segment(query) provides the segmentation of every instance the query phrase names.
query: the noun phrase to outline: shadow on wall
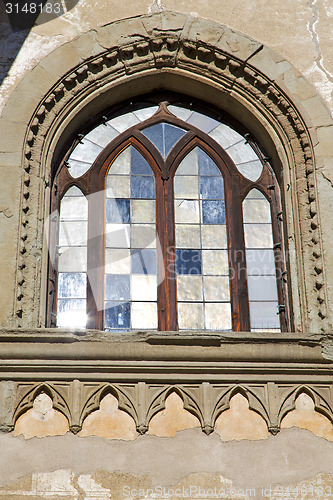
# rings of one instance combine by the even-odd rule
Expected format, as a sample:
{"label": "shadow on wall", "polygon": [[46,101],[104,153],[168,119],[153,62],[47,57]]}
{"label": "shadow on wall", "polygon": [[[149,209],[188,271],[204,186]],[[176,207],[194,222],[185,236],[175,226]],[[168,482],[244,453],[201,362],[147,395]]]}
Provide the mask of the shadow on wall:
{"label": "shadow on wall", "polygon": [[37,0],[28,0],[24,2],[19,2],[16,0],[0,0],[0,86],[8,74],[12,65],[31,30],[35,26],[47,23],[65,14],[75,6],[79,0]]}

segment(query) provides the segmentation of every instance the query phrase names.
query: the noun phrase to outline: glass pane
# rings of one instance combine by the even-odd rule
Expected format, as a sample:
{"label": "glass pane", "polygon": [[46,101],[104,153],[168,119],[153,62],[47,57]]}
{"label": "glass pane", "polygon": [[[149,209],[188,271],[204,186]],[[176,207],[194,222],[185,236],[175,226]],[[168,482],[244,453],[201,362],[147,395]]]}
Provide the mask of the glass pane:
{"label": "glass pane", "polygon": [[263,169],[263,165],[259,159],[255,160],[253,160],[249,162],[242,163],[238,163],[236,166],[239,171],[242,175],[250,180],[255,181],[259,178],[261,174]]}
{"label": "glass pane", "polygon": [[94,129],[85,136],[85,140],[86,139],[96,144],[102,148],[105,148],[113,139],[119,135],[119,132],[114,129],[110,126],[105,125],[101,124]]}
{"label": "glass pane", "polygon": [[85,221],[74,222],[72,221],[68,222],[60,221],[59,240],[59,246],[85,246],[87,243],[87,222]]}
{"label": "glass pane", "polygon": [[157,303],[141,302],[132,302],[132,329],[157,329],[158,324],[157,317]]}
{"label": "glass pane", "polygon": [[133,275],[131,278],[131,293],[133,301],[157,301],[157,280],[156,275]]}
{"label": "glass pane", "polygon": [[58,299],[57,306],[57,327],[78,328],[86,328],[86,300],[82,299]]}
{"label": "glass pane", "polygon": [[86,173],[89,169],[91,167],[92,163],[87,162],[83,161],[80,161],[69,158],[67,162],[68,166],[68,170],[70,174],[73,178],[77,178],[81,176]]}
{"label": "glass pane", "polygon": [[246,248],[272,248],[273,246],[272,231],[271,224],[244,224],[245,244]]}
{"label": "glass pane", "polygon": [[176,174],[177,177],[183,175],[198,175],[198,149],[200,149],[196,147],[182,160],[177,169]]}
{"label": "glass pane", "polygon": [[199,148],[198,149],[198,155],[199,175],[207,176],[205,175],[212,176],[221,176],[221,173],[219,169],[215,163],[204,151]]}
{"label": "glass pane", "polygon": [[121,154],[119,154],[112,164],[110,169],[109,174],[115,175],[116,174],[122,175],[126,175],[130,174],[131,158],[131,147],[127,147]]}
{"label": "glass pane", "polygon": [[105,122],[120,133],[124,132],[125,131],[131,127],[141,122],[139,120],[134,113],[130,112],[125,114],[124,114],[112,119],[107,122]]}
{"label": "glass pane", "polygon": [[199,223],[199,202],[190,200],[175,200],[175,223]]}
{"label": "glass pane", "polygon": [[225,208],[224,201],[220,200],[203,200],[202,203],[202,218],[203,224],[225,224],[226,220],[225,215]]}
{"label": "glass pane", "polygon": [[231,319],[231,308],[229,303],[205,303],[205,312],[206,330],[231,330],[232,326]]}
{"label": "glass pane", "polygon": [[145,225],[141,224],[139,225],[132,225],[131,230],[131,248],[156,248],[156,234],[155,225]]}
{"label": "glass pane", "polygon": [[144,175],[153,176],[153,172],[150,166],[143,156],[133,147],[131,147],[131,174],[134,175]]}
{"label": "glass pane", "polygon": [[148,119],[155,114],[155,113],[158,109],[158,106],[153,106],[145,108],[144,108],[134,111],[135,116],[142,122]]}
{"label": "glass pane", "polygon": [[203,303],[184,303],[180,302],[178,305],[178,322],[180,330],[204,330]]}
{"label": "glass pane", "polygon": [[132,273],[139,274],[156,274],[156,250],[148,249],[144,249],[140,250],[136,249],[131,251]]}
{"label": "glass pane", "polygon": [[105,251],[105,272],[108,274],[130,274],[131,266],[130,249],[111,249],[107,248]]}
{"label": "glass pane", "polygon": [[183,175],[185,176],[180,176],[175,178],[174,187],[174,192],[175,198],[190,199],[198,199],[198,176],[187,176]]}
{"label": "glass pane", "polygon": [[58,273],[58,297],[63,298],[86,298],[86,273]]}
{"label": "glass pane", "polygon": [[230,301],[229,284],[229,278],[225,276],[204,276],[204,292],[205,300],[210,302],[211,301]]}
{"label": "glass pane", "polygon": [[144,176],[131,176],[131,197],[139,199],[155,199],[155,182],[154,177]]}
{"label": "glass pane", "polygon": [[179,275],[177,278],[177,297],[179,301],[203,301],[202,284],[202,277],[193,275]]}
{"label": "glass pane", "polygon": [[203,275],[229,275],[228,268],[228,252],[225,250],[202,250],[203,268]]}
{"label": "glass pane", "polygon": [[203,114],[194,111],[188,120],[188,123],[196,127],[206,133],[209,133],[219,125],[219,122]]}
{"label": "glass pane", "polygon": [[201,250],[180,249],[176,249],[176,260],[177,274],[201,274]]}
{"label": "glass pane", "polygon": [[227,244],[226,225],[204,225],[201,227],[202,243],[202,248],[213,248],[220,249],[227,248]]}
{"label": "glass pane", "polygon": [[173,105],[169,105],[167,109],[177,117],[184,121],[187,121],[193,112],[194,111],[185,108]]}
{"label": "glass pane", "polygon": [[274,251],[270,249],[265,250],[250,249],[246,250],[246,255],[247,275],[275,275],[275,260]]}
{"label": "glass pane", "polygon": [[237,144],[232,144],[228,147],[226,149],[227,154],[231,157],[235,164],[241,163],[248,162],[252,160],[257,160],[258,158],[256,154],[250,145],[249,146],[244,139],[240,142],[235,143]]}
{"label": "glass pane", "polygon": [[60,220],[87,220],[88,206],[87,199],[83,196],[80,197],[76,196],[64,196],[61,202],[60,215]]}
{"label": "glass pane", "polygon": [[211,137],[220,145],[225,149],[229,147],[233,144],[237,143],[243,140],[243,137],[234,130],[229,127],[228,125],[224,124],[219,124],[216,128],[209,133],[210,137]]}
{"label": "glass pane", "polygon": [[194,224],[189,225],[177,224],[176,227],[176,243],[177,247],[184,248],[195,248],[199,249],[201,245],[200,244],[200,225],[192,225]]}
{"label": "glass pane", "polygon": [[130,177],[128,176],[113,175],[111,169],[111,174],[107,175],[106,186],[106,194],[107,198],[130,198]]}
{"label": "glass pane", "polygon": [[156,213],[155,205],[156,207],[155,201],[145,200],[131,200],[131,223],[155,223],[156,219]]}
{"label": "glass pane", "polygon": [[130,303],[106,302],[105,305],[104,321],[104,325],[105,329],[116,330],[130,330],[130,318],[131,314],[130,307]]}
{"label": "glass pane", "polygon": [[130,225],[114,224],[106,224],[106,228],[105,237],[106,247],[117,248],[129,248],[130,244]]}
{"label": "glass pane", "polygon": [[219,200],[224,198],[224,194],[223,179],[220,174],[219,177],[215,176],[216,177],[210,176],[200,176],[200,192],[202,199]]}
{"label": "glass pane", "polygon": [[275,276],[248,276],[248,285],[249,301],[277,301],[277,285]]}
{"label": "glass pane", "polygon": [[275,328],[279,329],[280,327],[279,315],[277,314],[278,310],[278,306],[276,302],[250,302],[250,309],[251,329],[268,329]]}
{"label": "glass pane", "polygon": [[120,199],[106,199],[106,223],[130,223],[130,199]]}
{"label": "glass pane", "polygon": [[147,128],[141,131],[154,145],[158,150],[163,158],[166,158],[173,147],[186,132],[186,131],[176,126],[171,125],[167,123],[158,123]]}
{"label": "glass pane", "polygon": [[253,187],[246,197],[247,201],[249,199],[262,199],[267,201],[267,200],[263,193],[257,189]]}
{"label": "glass pane", "polygon": [[105,277],[105,299],[112,301],[126,301],[130,300],[130,276],[126,275],[106,274]]}
{"label": "glass pane", "polygon": [[[103,149],[102,147],[91,142],[89,140],[83,139],[81,143],[78,144],[70,155],[70,159],[71,159],[88,162],[91,166]],[[88,171],[89,165],[87,169]]]}
{"label": "glass pane", "polygon": [[245,199],[243,203],[243,218],[245,223],[270,223],[271,221],[270,205],[268,201],[263,199]]}
{"label": "glass pane", "polygon": [[85,272],[87,269],[87,251],[86,247],[62,247],[59,249],[58,272]]}

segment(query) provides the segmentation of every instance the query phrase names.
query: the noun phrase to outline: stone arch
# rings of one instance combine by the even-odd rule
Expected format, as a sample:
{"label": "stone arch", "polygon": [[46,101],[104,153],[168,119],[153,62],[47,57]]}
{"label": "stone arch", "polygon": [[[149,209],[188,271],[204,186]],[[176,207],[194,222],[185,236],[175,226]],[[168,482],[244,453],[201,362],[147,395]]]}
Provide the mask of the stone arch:
{"label": "stone arch", "polygon": [[[94,43],[94,50],[85,57],[79,54],[80,37],[69,43],[75,55],[62,74],[57,76],[49,70],[65,48],[61,47],[50,54],[21,81],[5,108],[0,124],[0,135],[5,145],[4,161],[9,165],[23,164],[19,220],[13,221],[20,225],[18,237],[19,241],[16,262],[16,296],[12,312],[14,326],[45,326],[45,311],[46,281],[45,274],[47,251],[43,242],[44,231],[39,222],[44,219],[49,210],[50,171],[64,144],[91,114],[126,98],[154,89],[180,90],[184,88],[194,97],[204,94],[209,102],[215,103],[241,120],[264,146],[282,183],[282,192],[289,215],[286,222],[291,268],[296,270],[290,281],[293,294],[294,326],[297,331],[327,331],[326,321],[328,302],[322,247],[322,234],[319,228],[319,212],[315,173],[316,165],[324,165],[327,149],[318,147],[315,160],[313,144],[318,142],[316,127],[325,127],[320,133],[324,146],[332,127],[332,120],[316,92],[292,66],[270,49],[247,37],[215,23],[168,12],[118,21],[81,36]],[[14,140],[7,134],[13,130],[11,116],[20,116]],[[22,111],[17,96],[28,96],[29,101]],[[321,110],[312,119],[311,112],[314,108]],[[288,86],[287,81],[297,82]]]}

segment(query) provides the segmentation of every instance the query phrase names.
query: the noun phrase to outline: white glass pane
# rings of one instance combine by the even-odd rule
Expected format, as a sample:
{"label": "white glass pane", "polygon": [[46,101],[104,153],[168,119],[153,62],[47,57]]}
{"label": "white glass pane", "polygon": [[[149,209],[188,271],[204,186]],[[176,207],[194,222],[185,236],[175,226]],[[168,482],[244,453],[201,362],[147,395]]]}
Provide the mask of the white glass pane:
{"label": "white glass pane", "polygon": [[200,249],[200,225],[193,225],[195,224],[188,225],[180,224],[176,224],[176,246],[179,248],[191,248]]}
{"label": "white glass pane", "polygon": [[158,324],[157,315],[157,303],[141,302],[133,302],[131,308],[131,323],[132,329],[157,329]]}
{"label": "white glass pane", "polygon": [[68,170],[70,174],[73,178],[77,178],[81,176],[86,173],[89,169],[91,167],[92,163],[85,162],[71,159],[69,159],[67,163],[68,163]]}
{"label": "white glass pane", "polygon": [[229,303],[205,303],[205,322],[207,330],[231,330],[232,326],[231,319],[231,308]]}
{"label": "white glass pane", "polygon": [[245,223],[271,223],[271,218],[270,205],[268,201],[263,199],[245,199],[243,202],[243,218]]}
{"label": "white glass pane", "polygon": [[130,274],[131,266],[130,249],[111,249],[107,248],[105,251],[105,272],[108,274]]}
{"label": "white glass pane", "polygon": [[186,199],[199,199],[199,180],[198,176],[194,176],[176,175],[174,181],[174,192],[175,198]]}
{"label": "white glass pane", "polygon": [[117,248],[130,248],[130,226],[126,224],[106,224],[106,231],[105,235],[106,247]]}
{"label": "white glass pane", "polygon": [[59,272],[85,272],[87,269],[87,247],[62,247],[59,249],[59,253],[58,268]]}
{"label": "white glass pane", "polygon": [[196,127],[200,130],[206,133],[209,133],[216,128],[219,124],[219,122],[214,119],[211,118],[206,115],[194,111],[187,121],[190,124]]}
{"label": "white glass pane", "polygon": [[141,109],[134,111],[135,116],[142,122],[151,117],[158,110],[158,106],[152,106],[150,107],[149,107]]}
{"label": "white glass pane", "polygon": [[262,199],[267,201],[267,200],[263,193],[257,189],[253,187],[246,197],[246,199]]}
{"label": "white glass pane", "polygon": [[229,127],[229,126],[225,124],[221,124],[208,134],[215,140],[215,141],[225,149],[238,142],[243,140],[243,137],[234,130]]}
{"label": "white glass pane", "polygon": [[93,163],[102,150],[103,148],[87,140],[83,139],[81,143],[78,144],[70,155],[70,159],[78,160],[90,163],[91,164]]}
{"label": "white glass pane", "polygon": [[247,162],[258,159],[258,157],[250,145],[246,143],[243,138],[243,141],[236,144],[233,144],[226,148],[227,154],[231,157],[235,164]]}
{"label": "white glass pane", "polygon": [[263,329],[280,328],[280,324],[278,312],[278,306],[277,302],[250,302],[250,311],[251,329]]}
{"label": "white glass pane", "polygon": [[109,171],[108,175],[113,175],[117,174],[122,175],[129,175],[130,173],[131,159],[131,146],[125,149],[121,154],[119,154],[112,164]]}
{"label": "white glass pane", "polygon": [[87,221],[77,221],[79,222],[71,221],[60,221],[59,240],[59,246],[87,246]]}
{"label": "white glass pane", "polygon": [[131,277],[131,299],[134,301],[157,301],[157,279],[156,275],[137,275],[133,274]]}
{"label": "white glass pane", "polygon": [[202,277],[193,275],[177,275],[177,297],[179,301],[203,301],[202,284]]}
{"label": "white glass pane", "polygon": [[106,189],[107,187],[106,194],[107,198],[130,198],[130,176],[111,175],[109,174],[106,181]]}
{"label": "white glass pane", "polygon": [[202,248],[213,248],[220,249],[227,248],[227,244],[226,225],[201,225],[202,243]]}
{"label": "white glass pane", "polygon": [[156,212],[156,205],[155,201],[151,200],[131,200],[131,223],[155,223],[156,217],[155,210]]}
{"label": "white glass pane", "polygon": [[141,224],[139,225],[131,225],[131,248],[156,248],[156,232],[155,225],[148,225]]}
{"label": "white glass pane", "polygon": [[169,105],[168,107],[169,111],[175,115],[175,116],[184,121],[187,121],[191,115],[192,114],[192,110],[173,105]]}
{"label": "white glass pane", "polygon": [[121,133],[125,131],[131,127],[141,122],[140,121],[140,120],[136,117],[134,113],[130,112],[117,117],[110,120],[106,123]]}
{"label": "white glass pane", "polygon": [[82,299],[76,299],[68,300],[58,299],[57,308],[57,327],[78,328],[85,328],[87,319],[86,312],[86,300]]}
{"label": "white glass pane", "polygon": [[204,276],[204,293],[205,301],[213,302],[218,301],[228,301],[230,297],[229,288],[229,278],[226,276]]}
{"label": "white glass pane", "polygon": [[277,284],[275,276],[248,276],[248,285],[249,301],[277,301]]}
{"label": "white glass pane", "polygon": [[242,175],[250,180],[255,181],[259,178],[262,172],[263,168],[263,166],[260,160],[256,160],[240,164],[240,163],[236,164],[237,168]]}
{"label": "white glass pane", "polygon": [[251,249],[247,249],[246,252],[246,257],[247,275],[274,275],[275,277],[276,270],[274,250],[268,249],[263,250]]}
{"label": "white glass pane", "polygon": [[177,169],[175,177],[177,176],[186,175],[198,175],[198,149],[196,146],[190,153],[186,155],[186,157],[182,160]]}
{"label": "white glass pane", "polygon": [[70,272],[66,273],[62,272],[63,273],[58,273],[58,298],[86,298],[86,273],[76,273]]}
{"label": "white glass pane", "polygon": [[60,219],[69,221],[72,220],[87,220],[88,212],[88,204],[87,200],[84,196],[80,197],[76,196],[66,196],[61,200],[60,213]]}
{"label": "white glass pane", "polygon": [[228,275],[228,252],[225,250],[202,250],[203,270],[203,275]]}
{"label": "white glass pane", "polygon": [[178,321],[180,330],[204,330],[203,311],[203,304],[191,303],[178,303]]}
{"label": "white glass pane", "polygon": [[185,200],[175,200],[175,223],[199,223],[199,201]]}
{"label": "white glass pane", "polygon": [[272,248],[273,244],[272,231],[271,224],[244,224],[245,244],[246,248]]}
{"label": "white glass pane", "polygon": [[119,132],[107,125],[101,124],[94,129],[85,136],[85,139],[89,140],[94,143],[100,146],[101,148],[105,148],[113,139],[119,135]]}

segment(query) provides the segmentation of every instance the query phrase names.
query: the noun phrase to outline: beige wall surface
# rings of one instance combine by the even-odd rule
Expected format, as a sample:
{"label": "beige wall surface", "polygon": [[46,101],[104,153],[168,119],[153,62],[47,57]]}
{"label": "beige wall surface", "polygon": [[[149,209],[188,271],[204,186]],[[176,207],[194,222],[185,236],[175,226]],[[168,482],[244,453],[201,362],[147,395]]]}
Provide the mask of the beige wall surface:
{"label": "beige wall surface", "polygon": [[[278,52],[284,58],[290,61],[317,89],[325,100],[327,105],[332,109],[333,71],[332,36],[333,14],[333,0],[269,0],[212,0],[208,2],[200,0],[138,0],[131,2],[80,0],[74,8],[61,17],[33,28],[25,40],[26,32],[12,33],[2,2],[0,6],[0,61],[6,66],[15,59],[7,77],[3,83],[0,92],[0,108],[4,105],[6,98],[24,74],[32,68],[51,51],[91,29],[120,19],[168,10],[200,17],[218,22],[247,35]],[[24,44],[20,51],[23,40]]]}

